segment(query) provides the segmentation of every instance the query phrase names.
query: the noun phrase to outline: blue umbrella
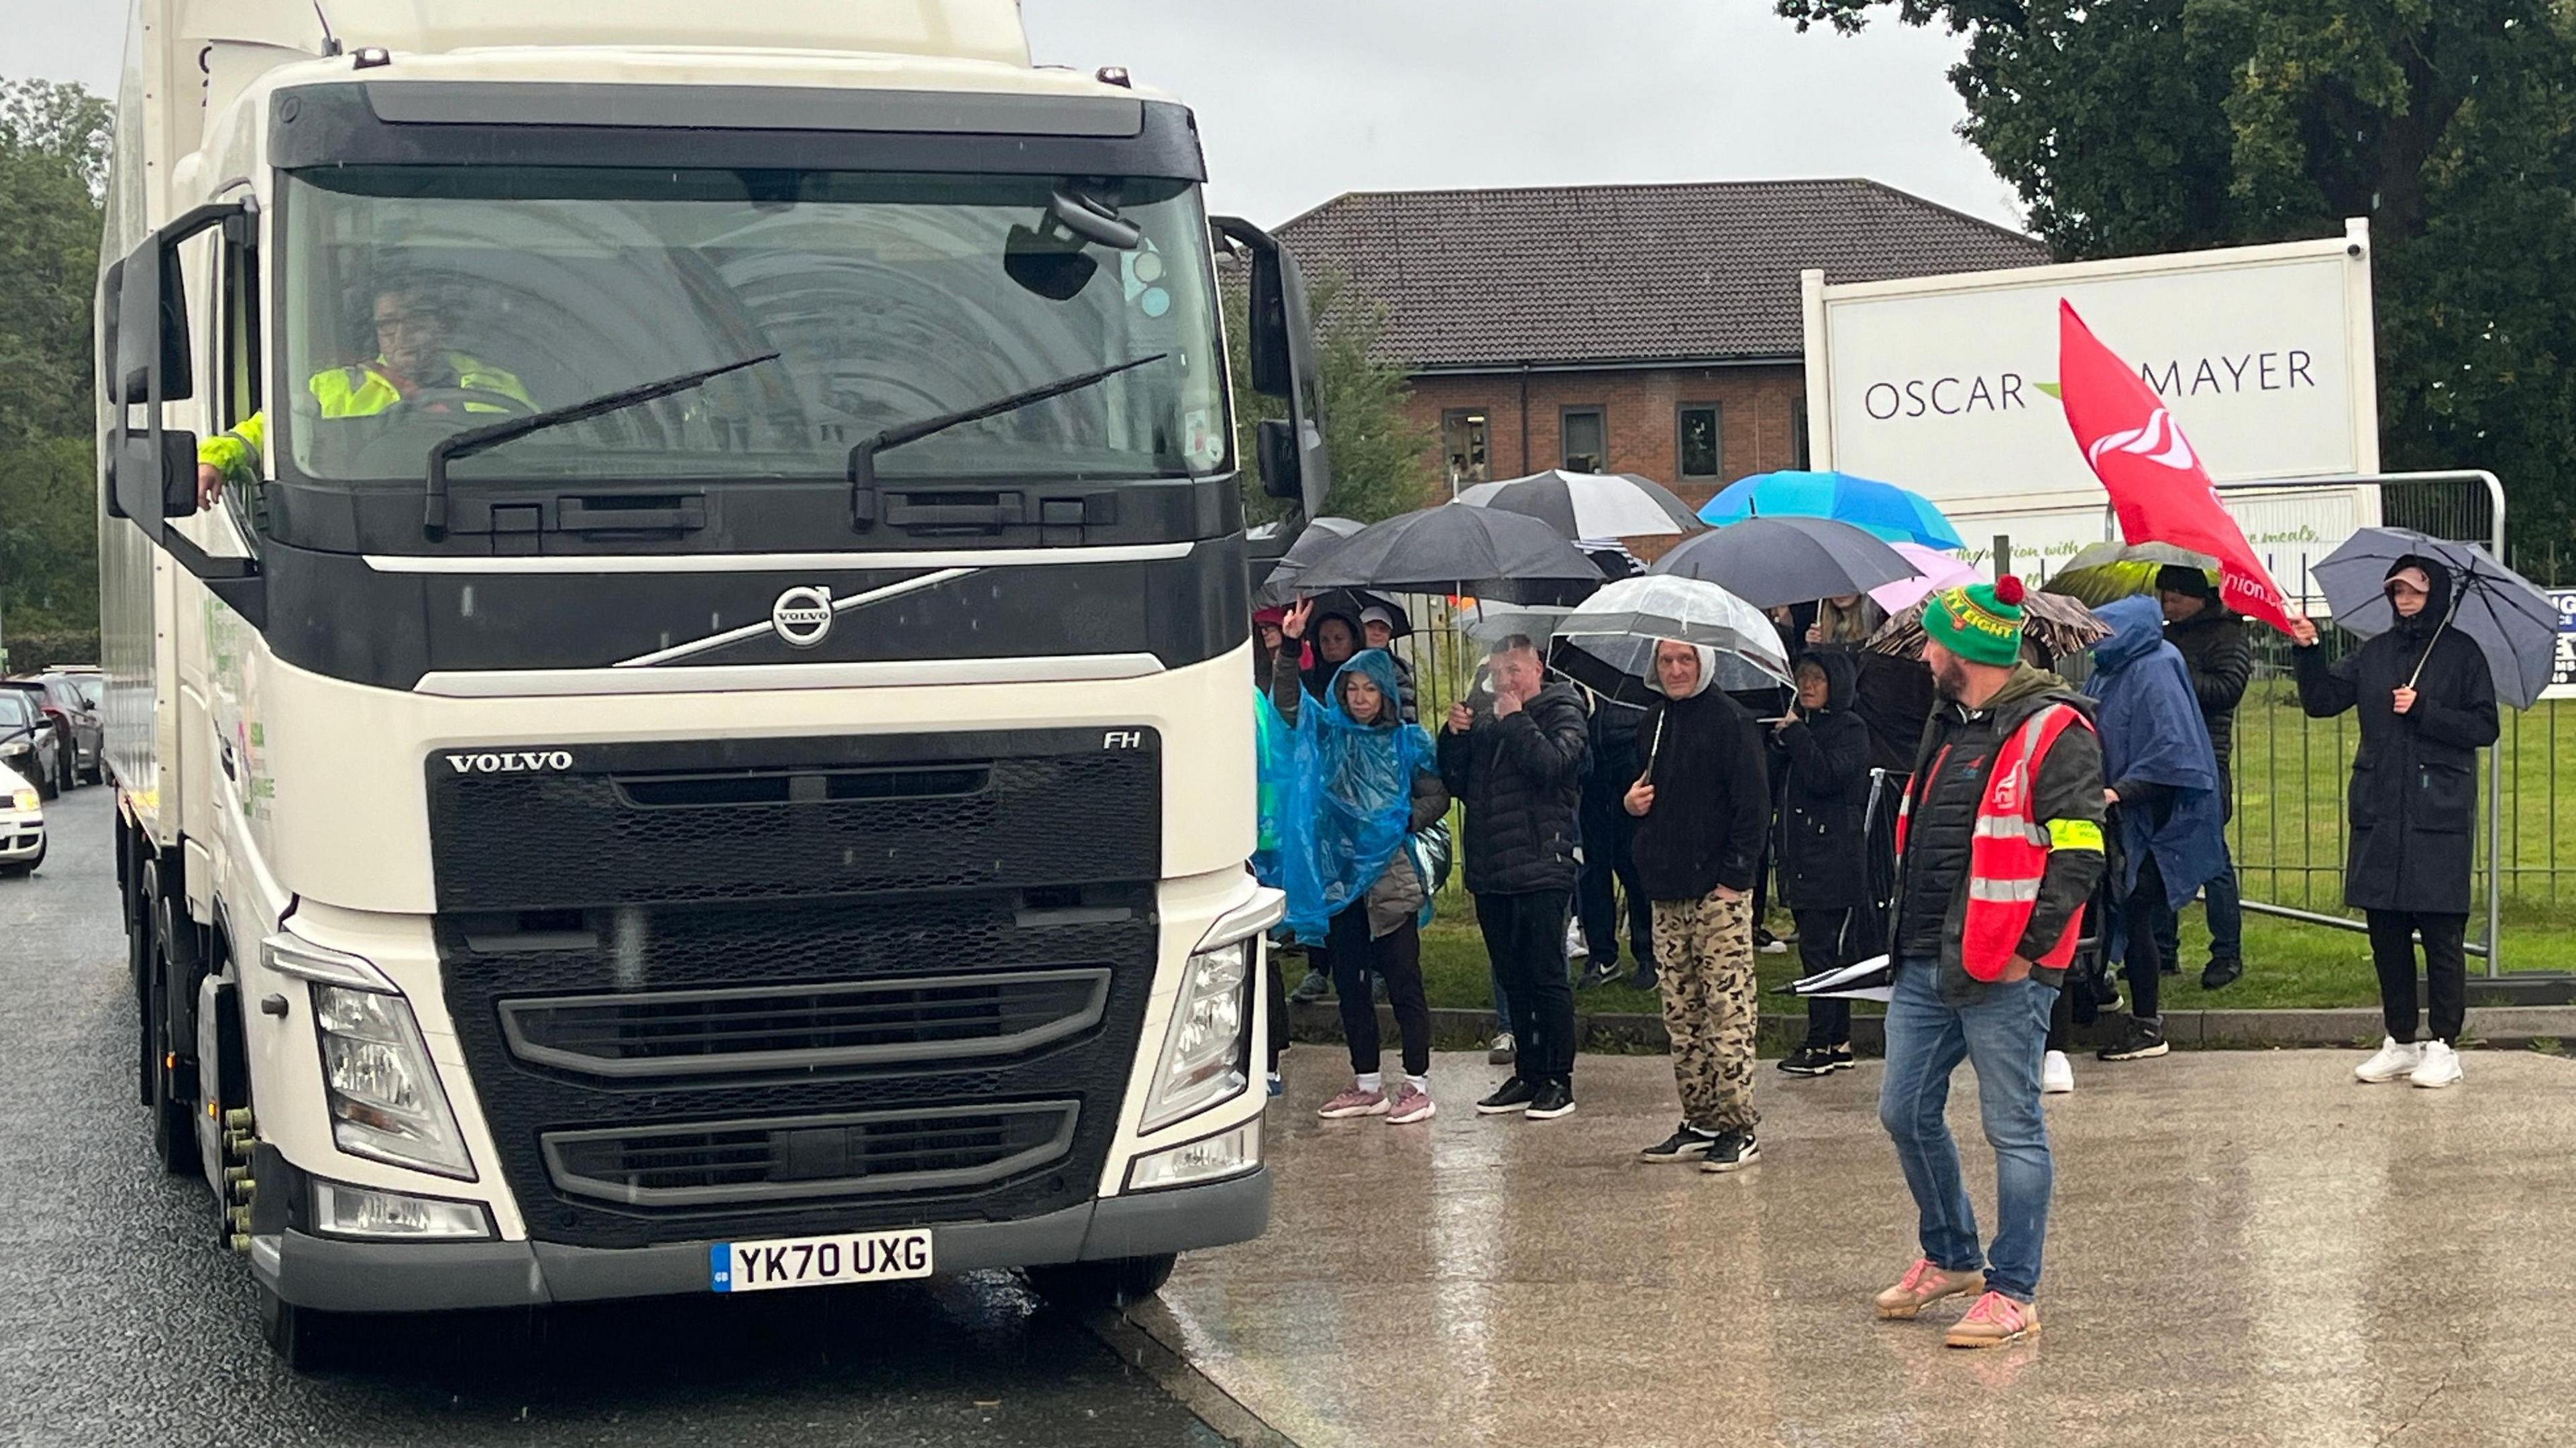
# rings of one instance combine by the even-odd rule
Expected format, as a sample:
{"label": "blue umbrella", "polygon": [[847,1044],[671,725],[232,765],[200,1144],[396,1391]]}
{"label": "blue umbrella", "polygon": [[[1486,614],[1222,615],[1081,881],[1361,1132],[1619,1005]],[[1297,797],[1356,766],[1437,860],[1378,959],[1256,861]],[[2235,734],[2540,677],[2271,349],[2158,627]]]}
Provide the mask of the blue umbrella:
{"label": "blue umbrella", "polygon": [[1725,488],[1698,511],[1701,520],[1720,526],[1756,516],[1799,516],[1831,519],[1855,525],[1888,542],[1910,542],[1938,549],[1962,548],[1964,542],[1938,507],[1920,495],[1896,485],[1837,472],[1779,471],[1745,477]]}

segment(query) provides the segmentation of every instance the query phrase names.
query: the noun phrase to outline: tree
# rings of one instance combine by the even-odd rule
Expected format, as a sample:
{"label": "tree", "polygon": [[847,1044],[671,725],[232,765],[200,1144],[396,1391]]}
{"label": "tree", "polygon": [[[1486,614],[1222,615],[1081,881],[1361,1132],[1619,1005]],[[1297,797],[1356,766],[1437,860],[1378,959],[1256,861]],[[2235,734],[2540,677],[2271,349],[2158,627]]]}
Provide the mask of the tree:
{"label": "tree", "polygon": [[94,419],[91,313],[99,251],[110,107],[78,86],[29,81],[0,82],[0,255],[0,616],[14,629],[48,624],[94,626],[97,614],[93,481]]}
{"label": "tree", "polygon": [[2576,7],[2558,0],[2083,0],[1775,0],[1781,16],[1852,33],[1883,9],[1916,26],[1939,24],[1968,40],[1967,56],[1949,75],[1969,111],[1960,131],[2022,195],[2032,229],[2068,260],[2335,234],[2345,216],[2368,216],[2373,231],[2383,456],[2392,469],[2486,466],[2507,480],[2517,543],[2559,542],[2576,522],[2576,479],[2560,476],[2576,440],[2576,238]]}
{"label": "tree", "polygon": [[[1311,279],[1308,302],[1319,323],[1318,352],[1325,434],[1335,483],[1324,507],[1327,514],[1373,521],[1426,504],[1436,437],[1413,421],[1405,406],[1410,388],[1401,370],[1369,359],[1383,325],[1383,308],[1367,300],[1336,275]],[[1238,457],[1241,462],[1247,518],[1265,522],[1285,516],[1290,506],[1262,493],[1253,436],[1257,421],[1287,416],[1286,402],[1252,391],[1248,353],[1241,340],[1248,336],[1248,295],[1240,284],[1225,287],[1229,335],[1236,342],[1231,359]]]}

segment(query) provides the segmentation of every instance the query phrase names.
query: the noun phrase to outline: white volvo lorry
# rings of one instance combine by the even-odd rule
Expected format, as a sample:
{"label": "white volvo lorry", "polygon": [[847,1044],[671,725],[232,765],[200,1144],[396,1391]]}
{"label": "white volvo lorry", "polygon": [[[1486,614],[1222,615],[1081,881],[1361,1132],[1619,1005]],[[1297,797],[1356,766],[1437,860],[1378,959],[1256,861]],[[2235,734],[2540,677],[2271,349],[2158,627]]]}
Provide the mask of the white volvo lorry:
{"label": "white volvo lorry", "polygon": [[1214,253],[1242,257],[1254,385],[1293,402],[1257,435],[1267,485],[1309,507],[1328,483],[1295,264],[1254,227],[1201,212],[1202,153],[1190,112],[1125,81],[1031,66],[1014,0],[646,0],[531,6],[508,0],[137,0],[119,104],[99,299],[102,590],[119,871],[138,1003],[137,1080],[164,1163],[215,1187],[218,1239],[246,1256],[273,1346],[302,1363],[362,1314],[780,1288],[1014,1265],[1065,1294],[1151,1292],[1178,1254],[1263,1230],[1260,938],[1279,906],[1246,872],[1256,830],[1245,547]]}

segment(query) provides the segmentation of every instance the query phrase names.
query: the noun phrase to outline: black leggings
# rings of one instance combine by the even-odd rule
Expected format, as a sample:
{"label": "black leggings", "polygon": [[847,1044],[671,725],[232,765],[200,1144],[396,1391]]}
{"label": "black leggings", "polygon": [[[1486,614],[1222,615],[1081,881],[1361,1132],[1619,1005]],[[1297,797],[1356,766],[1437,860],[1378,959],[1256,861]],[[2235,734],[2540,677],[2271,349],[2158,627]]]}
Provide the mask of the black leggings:
{"label": "black leggings", "polygon": [[[1793,910],[1802,974],[1814,974],[1854,963],[1844,938],[1850,925],[1852,912],[1846,909],[1825,910]],[[1849,999],[1816,997],[1806,1002],[1807,1024],[1805,1047],[1820,1050],[1849,1045],[1851,1008]]]}
{"label": "black leggings", "polygon": [[2143,860],[2124,910],[2125,946],[2125,972],[2132,991],[2131,1017],[2153,1019],[2159,1017],[2162,959],[2155,940],[2154,921],[2166,907],[2164,883],[2156,860],[2151,855]]}
{"label": "black leggings", "polygon": [[2414,933],[2421,932],[2432,1038],[2455,1045],[2464,1027],[2467,972],[2464,944],[2467,916],[2463,914],[2370,910],[2365,912],[2375,968],[2378,976],[2387,1035],[2403,1043],[2419,1040]]}
{"label": "black leggings", "polygon": [[1403,1069],[1409,1075],[1427,1075],[1430,1063],[1431,1024],[1420,966],[1420,939],[1415,921],[1410,917],[1388,934],[1371,939],[1365,898],[1332,917],[1328,932],[1329,954],[1337,999],[1354,1071],[1363,1074],[1378,1072],[1381,1058],[1380,1026],[1368,974],[1372,972],[1385,980],[1400,1038]]}

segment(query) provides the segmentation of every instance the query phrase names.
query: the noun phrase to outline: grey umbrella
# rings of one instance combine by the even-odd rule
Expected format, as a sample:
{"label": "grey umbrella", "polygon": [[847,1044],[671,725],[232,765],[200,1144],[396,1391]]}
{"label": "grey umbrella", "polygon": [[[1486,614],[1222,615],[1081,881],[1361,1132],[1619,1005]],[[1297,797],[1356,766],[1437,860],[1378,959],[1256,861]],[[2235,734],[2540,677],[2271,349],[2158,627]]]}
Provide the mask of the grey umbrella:
{"label": "grey umbrella", "polygon": [[1650,681],[1656,644],[1666,639],[1715,649],[1721,657],[1715,684],[1722,689],[1758,688],[1791,682],[1791,670],[1774,627],[1760,610],[1713,584],[1684,577],[1650,575],[1613,581],[1552,625],[1551,663],[1585,687],[1619,702],[1646,704],[1659,694]]}
{"label": "grey umbrella", "polygon": [[2519,708],[2529,708],[2550,680],[2559,631],[2559,611],[2549,596],[2481,548],[2396,528],[2363,528],[2311,569],[2339,626],[2365,639],[2394,627],[2395,613],[2383,590],[2386,572],[2401,556],[2418,555],[2436,560],[2451,573],[2451,612],[2442,626],[2465,634],[2478,644],[2492,669],[2497,697]]}
{"label": "grey umbrella", "polygon": [[1255,594],[1253,601],[1256,609],[1290,603],[1300,591],[1298,582],[1303,573],[1344,539],[1360,531],[1364,525],[1351,519],[1324,515],[1310,522],[1279,558]]}
{"label": "grey umbrella", "polygon": [[1369,525],[1340,544],[1298,579],[1301,593],[1340,588],[1366,588],[1400,592],[1467,594],[1521,603],[1570,602],[1587,595],[1603,581],[1598,567],[1546,524],[1520,514],[1484,508],[1443,505],[1407,513]]}
{"label": "grey umbrella", "polygon": [[1915,567],[1886,543],[1856,526],[1834,520],[1786,516],[1750,518],[1686,540],[1657,560],[1649,573],[1695,578],[1714,583],[1761,609],[1864,592],[1879,585],[1917,577]]}

